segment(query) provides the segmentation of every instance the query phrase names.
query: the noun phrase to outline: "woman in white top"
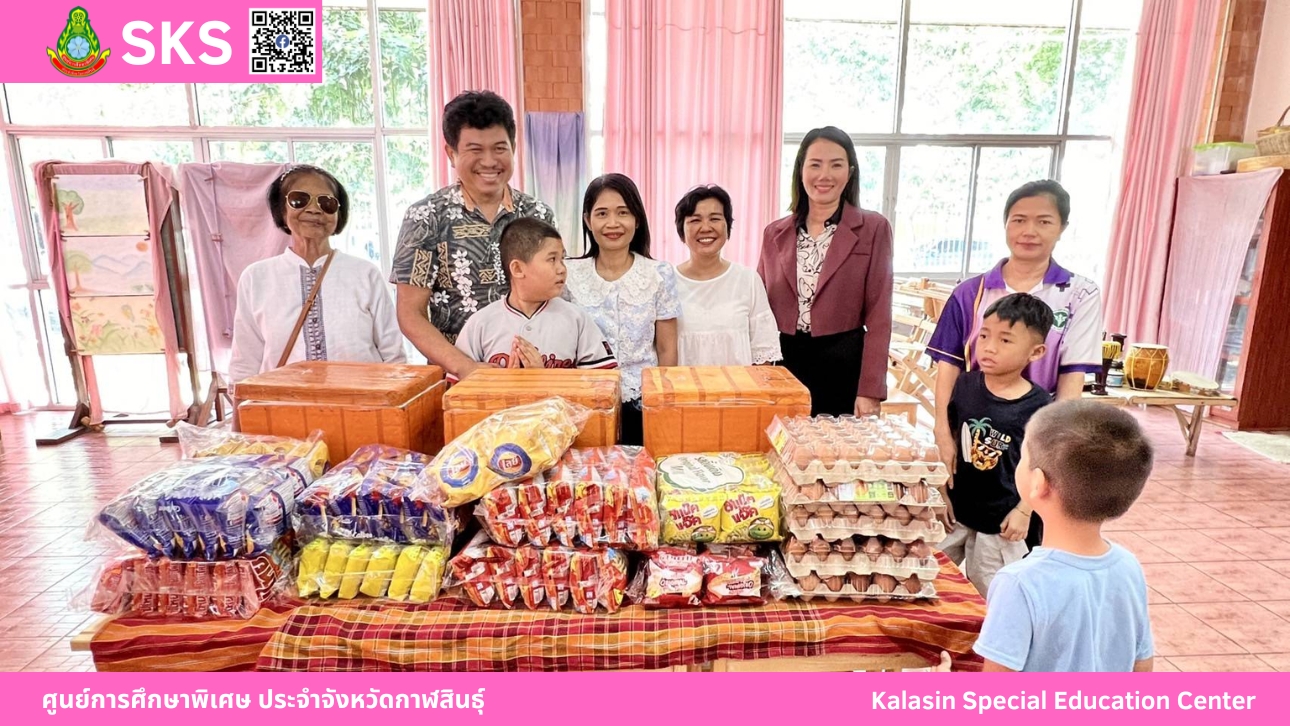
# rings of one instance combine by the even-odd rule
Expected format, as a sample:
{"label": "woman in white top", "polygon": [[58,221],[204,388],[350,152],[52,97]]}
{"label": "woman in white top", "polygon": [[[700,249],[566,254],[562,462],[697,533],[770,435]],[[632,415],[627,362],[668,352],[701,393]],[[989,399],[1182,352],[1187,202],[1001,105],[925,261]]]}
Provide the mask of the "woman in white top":
{"label": "woman in white top", "polygon": [[687,366],[754,365],[773,363],[781,359],[779,334],[763,282],[754,270],[724,259],[721,255],[733,221],[730,195],[718,185],[696,187],[685,195],[674,209],[677,232],[689,250],[689,260],[677,266],[677,285],[682,307],[678,336],[679,364]]}
{"label": "woman in white top", "polygon": [[331,173],[313,166],[299,165],[291,167],[269,187],[268,206],[277,226],[291,235],[291,245],[282,255],[256,262],[246,269],[239,280],[229,376],[233,383],[277,367],[306,301],[326,266],[321,287],[286,361],[321,360],[356,362],[402,362],[406,359],[394,309],[380,271],[372,263],[331,249],[330,237],[343,230],[348,218],[349,200],[345,188]]}
{"label": "woman in white top", "polygon": [[585,192],[583,208],[583,232],[589,248],[584,257],[567,261],[566,297],[589,311],[615,352],[621,374],[621,444],[643,445],[641,378],[644,367],[677,365],[677,320],[680,310],[674,269],[666,262],[653,260],[650,255],[650,231],[640,193],[630,178],[620,174],[607,174],[592,181]]}

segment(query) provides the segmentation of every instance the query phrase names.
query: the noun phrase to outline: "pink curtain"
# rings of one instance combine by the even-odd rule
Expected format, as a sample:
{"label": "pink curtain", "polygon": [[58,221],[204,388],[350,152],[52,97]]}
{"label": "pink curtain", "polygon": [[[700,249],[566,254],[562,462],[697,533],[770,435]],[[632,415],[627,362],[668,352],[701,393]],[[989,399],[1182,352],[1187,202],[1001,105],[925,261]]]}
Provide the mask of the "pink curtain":
{"label": "pink curtain", "polygon": [[[444,106],[460,93],[473,90],[489,90],[505,98],[514,108],[517,124],[517,144],[521,141],[523,113],[517,50],[519,41],[514,0],[431,0],[429,4],[429,62],[430,96],[429,102],[432,182],[438,188],[455,180],[448,157],[443,151],[443,135],[440,121]],[[522,153],[517,149],[511,186],[519,188],[523,182]]]}
{"label": "pink curtain", "polygon": [[1114,219],[1104,289],[1106,329],[1126,333],[1130,341],[1154,342],[1159,332],[1177,177],[1186,173],[1190,152],[1202,114],[1203,97],[1210,74],[1222,0],[1145,0],[1138,39],[1133,96],[1130,109],[1119,198]]}
{"label": "pink curtain", "polygon": [[763,227],[778,216],[780,148],[782,144],[783,54],[783,0],[608,0],[608,83],[605,113],[605,171],[624,173],[639,185],[654,233],[654,256],[678,263],[688,256],[674,229],[674,205],[688,190],[699,184],[721,184],[732,196],[734,223],[724,256],[751,267],[757,262]]}
{"label": "pink curtain", "polygon": [[1169,253],[1168,280],[1161,317],[1160,341],[1170,347],[1170,370],[1192,372],[1214,378],[1232,312],[1233,301],[1251,238],[1271,192],[1282,173],[1282,169],[1266,169],[1257,172],[1181,179]]}
{"label": "pink curtain", "polygon": [[[59,229],[58,214],[51,195],[53,177],[59,175],[136,175],[145,179],[149,233],[151,239],[158,241],[163,223],[170,214],[175,186],[170,170],[165,166],[114,161],[90,163],[67,163],[55,161],[43,161],[32,165],[43,219],[45,238],[49,246],[50,278],[55,292],[68,352],[73,352],[70,297],[64,269],[62,239]],[[184,418],[186,408],[179,387],[179,345],[166,260],[160,244],[153,244],[153,256],[155,315],[164,340],[164,351],[171,417],[177,419]],[[81,358],[85,388],[83,392],[88,399],[91,423],[102,423],[103,413],[92,356]]]}

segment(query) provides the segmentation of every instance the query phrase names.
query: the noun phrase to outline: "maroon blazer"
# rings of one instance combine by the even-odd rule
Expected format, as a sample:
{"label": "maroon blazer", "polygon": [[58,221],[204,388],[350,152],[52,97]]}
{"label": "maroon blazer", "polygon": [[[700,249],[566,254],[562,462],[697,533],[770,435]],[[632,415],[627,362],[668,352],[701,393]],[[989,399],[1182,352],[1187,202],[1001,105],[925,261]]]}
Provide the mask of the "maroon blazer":
{"label": "maroon blazer", "polygon": [[[886,377],[892,322],[893,268],[893,238],[890,224],[881,214],[844,204],[843,212],[823,264],[811,313],[812,336],[822,336],[851,331],[864,327],[866,331],[857,395],[883,400],[887,397]],[[797,238],[796,218],[790,215],[772,223],[765,228],[758,266],[780,333],[794,336],[798,317]]]}

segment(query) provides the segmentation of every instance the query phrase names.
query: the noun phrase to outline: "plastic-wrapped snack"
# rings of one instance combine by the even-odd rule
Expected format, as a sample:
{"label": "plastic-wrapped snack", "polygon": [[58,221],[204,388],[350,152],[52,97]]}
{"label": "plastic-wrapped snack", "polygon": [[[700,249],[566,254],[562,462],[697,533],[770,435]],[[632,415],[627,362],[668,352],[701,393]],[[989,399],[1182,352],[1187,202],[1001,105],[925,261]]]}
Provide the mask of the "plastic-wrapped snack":
{"label": "plastic-wrapped snack", "polygon": [[570,605],[579,612],[590,613],[600,608],[615,613],[621,606],[627,586],[627,559],[623,551],[608,549],[590,551],[556,547],[538,548],[528,545],[510,548],[491,543],[482,532],[449,563],[452,584],[477,606],[486,607],[496,604],[509,608],[519,606],[534,608],[545,606],[557,609]]}
{"label": "plastic-wrapped snack", "polygon": [[780,487],[772,477],[769,464],[762,455],[711,454],[683,454],[665,458],[658,463],[658,489],[661,542],[668,544],[765,542],[781,540],[780,511]]}
{"label": "plastic-wrapped snack", "polygon": [[581,430],[590,414],[588,409],[560,398],[549,398],[535,403],[510,408],[491,415],[445,446],[427,469],[421,480],[427,492],[437,492],[444,506],[455,507],[474,501],[504,483],[531,477],[553,467]]}
{"label": "plastic-wrapped snack", "polygon": [[737,557],[709,554],[703,555],[704,591],[702,601],[704,605],[759,605],[764,603],[762,571],[766,564],[766,560],[758,557]]}
{"label": "plastic-wrapped snack", "polygon": [[549,607],[554,610],[562,609],[570,600],[571,550],[563,548],[549,548],[541,550],[543,581]]}
{"label": "plastic-wrapped snack", "polygon": [[320,580],[328,557],[330,542],[324,538],[316,538],[303,547],[300,553],[297,582],[297,590],[300,597],[312,597],[319,592]]}
{"label": "plastic-wrapped snack", "polygon": [[434,599],[440,591],[446,569],[448,550],[442,546],[434,546],[428,548],[411,586],[409,600],[414,603],[425,603]]}
{"label": "plastic-wrapped snack", "polygon": [[307,439],[295,439],[284,437],[242,434],[222,427],[198,427],[180,421],[175,427],[184,458],[193,459],[217,456],[240,455],[278,455],[306,460],[310,481],[318,478],[326,471],[329,453],[321,431],[313,431]]}
{"label": "plastic-wrapped snack", "polygon": [[376,598],[385,597],[393,576],[395,566],[402,546],[397,544],[388,543],[378,546],[371,556],[365,575],[359,588],[359,592],[369,597]]}
{"label": "plastic-wrapped snack", "polygon": [[213,458],[182,461],[137,483],[102,508],[96,521],[109,531],[154,556],[188,559],[218,560],[254,556],[271,548],[275,542],[292,528],[289,515],[294,506],[298,476],[281,467],[263,467],[242,457]]}
{"label": "plastic-wrapped snack", "polygon": [[343,540],[334,540],[329,545],[328,552],[319,586],[318,595],[323,598],[329,598],[340,589],[343,577],[346,571],[350,554],[356,548],[352,542]]}
{"label": "plastic-wrapped snack", "polygon": [[420,545],[410,545],[403,548],[396,561],[388,591],[389,598],[398,601],[402,601],[407,599],[411,590],[414,580],[426,555],[427,548]]}
{"label": "plastic-wrapped snack", "polygon": [[301,598],[315,597],[345,600],[363,597],[372,599],[419,603],[429,602],[439,592],[446,558],[446,550],[443,546],[409,545],[368,540],[350,540],[319,537],[306,544],[297,563],[296,594]]}
{"label": "plastic-wrapped snack", "polygon": [[646,566],[646,588],[642,602],[648,607],[688,607],[699,606],[704,577],[700,556],[696,552],[670,547],[663,547],[651,554]]}
{"label": "plastic-wrapped snack", "polygon": [[461,524],[459,512],[445,509],[423,494],[415,484],[431,460],[427,455],[382,445],[367,445],[359,448],[347,459],[307,488],[301,496],[297,512],[297,529],[304,540],[320,536],[350,539],[370,539],[402,543],[438,544],[451,542]]}

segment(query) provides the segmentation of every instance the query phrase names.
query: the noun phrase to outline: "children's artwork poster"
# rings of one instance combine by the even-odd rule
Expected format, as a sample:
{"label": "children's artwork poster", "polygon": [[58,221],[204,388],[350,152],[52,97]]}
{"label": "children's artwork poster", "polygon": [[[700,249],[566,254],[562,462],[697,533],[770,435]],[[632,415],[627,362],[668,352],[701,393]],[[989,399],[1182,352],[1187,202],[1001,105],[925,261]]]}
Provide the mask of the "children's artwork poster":
{"label": "children's artwork poster", "polygon": [[54,200],[61,237],[146,235],[149,230],[144,177],[132,174],[117,175],[58,175],[53,178]]}
{"label": "children's artwork poster", "polygon": [[78,353],[83,356],[158,353],[164,352],[165,341],[155,315],[155,302],[153,296],[111,297],[74,297],[70,302],[72,325]]}
{"label": "children's artwork poster", "polygon": [[123,237],[68,237],[63,242],[63,262],[68,291],[71,297],[109,296],[139,296],[155,294],[153,242],[147,236],[127,236]]}

